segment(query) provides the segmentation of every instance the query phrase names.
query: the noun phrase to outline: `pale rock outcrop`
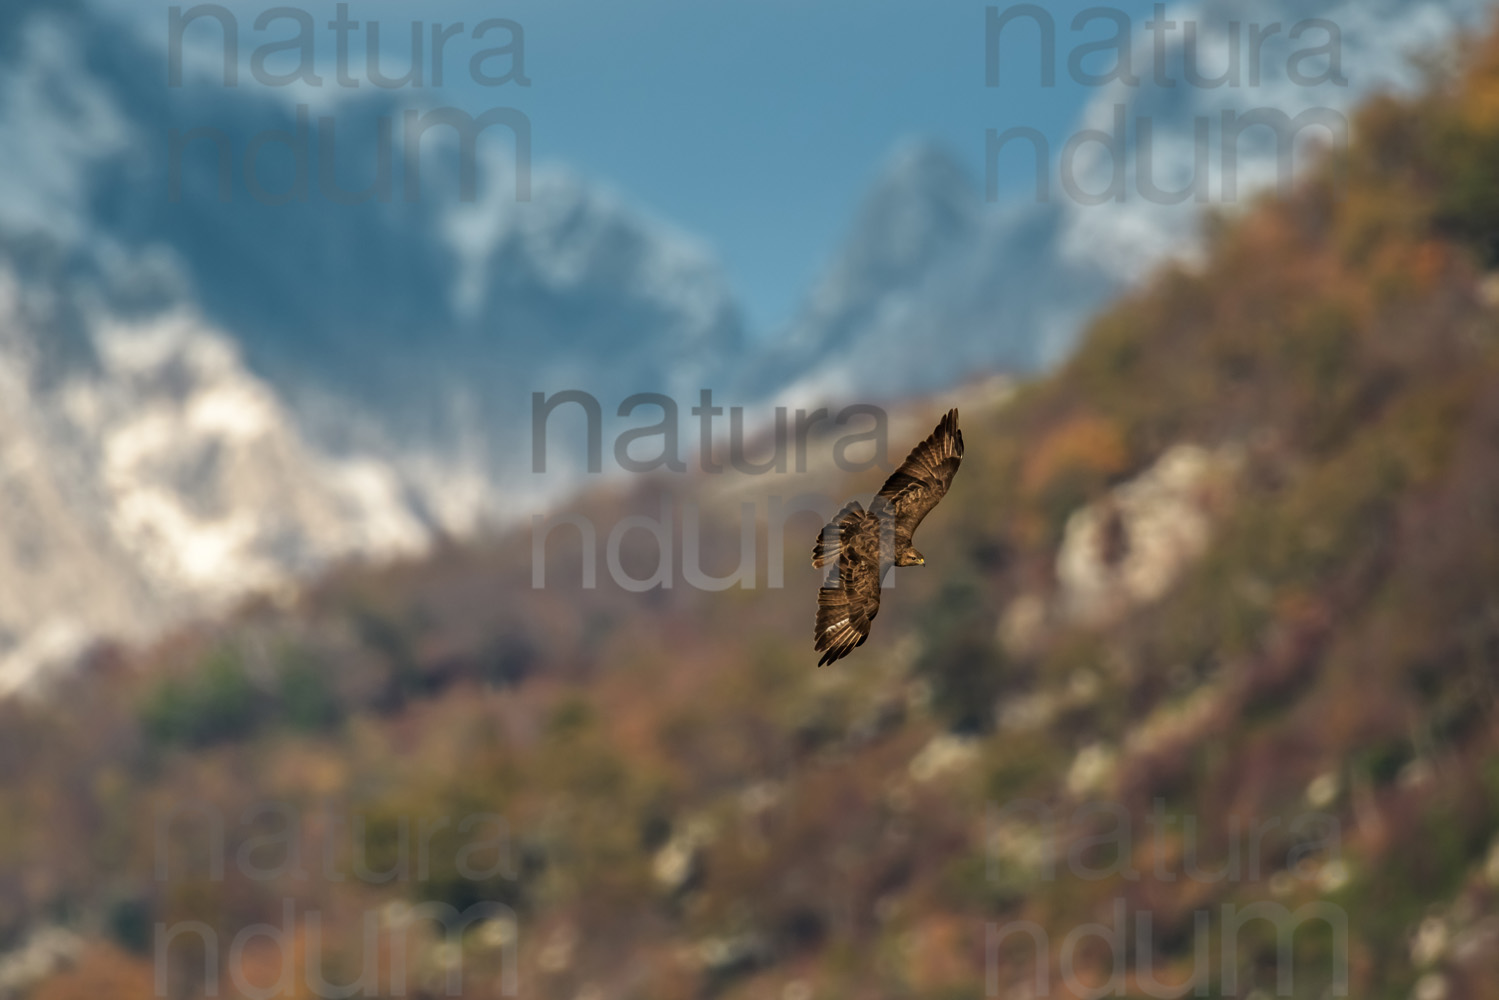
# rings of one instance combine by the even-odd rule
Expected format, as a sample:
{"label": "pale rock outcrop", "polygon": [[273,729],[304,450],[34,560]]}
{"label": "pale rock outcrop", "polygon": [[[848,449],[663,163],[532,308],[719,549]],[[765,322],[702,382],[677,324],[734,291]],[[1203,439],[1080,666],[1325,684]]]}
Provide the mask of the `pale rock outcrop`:
{"label": "pale rock outcrop", "polygon": [[1180,443],[1161,456],[1155,464],[1102,499],[1075,512],[1069,519],[1055,568],[1059,587],[1059,611],[1066,620],[1093,626],[1106,625],[1134,607],[1155,601],[1207,550],[1215,522],[1230,503],[1243,461],[1236,448],[1211,449]]}

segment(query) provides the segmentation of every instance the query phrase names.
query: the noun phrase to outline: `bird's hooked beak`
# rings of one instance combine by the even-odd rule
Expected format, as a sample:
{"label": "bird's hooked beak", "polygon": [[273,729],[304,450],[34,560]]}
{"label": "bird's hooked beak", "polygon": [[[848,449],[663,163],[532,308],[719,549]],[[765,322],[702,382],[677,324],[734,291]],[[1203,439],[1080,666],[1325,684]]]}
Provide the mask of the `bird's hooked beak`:
{"label": "bird's hooked beak", "polygon": [[917,562],[918,565],[925,565],[925,561],[924,557],[918,557]]}

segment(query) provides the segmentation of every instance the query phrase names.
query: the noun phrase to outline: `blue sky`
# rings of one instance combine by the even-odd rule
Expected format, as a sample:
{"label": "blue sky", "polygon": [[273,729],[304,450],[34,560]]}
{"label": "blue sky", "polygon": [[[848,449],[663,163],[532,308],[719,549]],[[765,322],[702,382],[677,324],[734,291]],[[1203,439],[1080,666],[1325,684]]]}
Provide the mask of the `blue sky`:
{"label": "blue sky", "polygon": [[[470,55],[494,44],[458,37],[450,44],[447,81],[436,99],[473,108],[512,105],[533,121],[536,161],[560,161],[612,186],[629,200],[704,240],[719,255],[755,329],[763,333],[788,319],[847,229],[861,196],[886,157],[904,139],[920,135],[944,142],[982,180],[984,134],[988,127],[1035,126],[1060,146],[1093,91],[1067,80],[1066,57],[1075,45],[1109,36],[1104,22],[1073,33],[1070,19],[1090,4],[1074,0],[1046,4],[1057,21],[1058,81],[1054,89],[1040,86],[1033,31],[1017,28],[1007,32],[1003,49],[1005,80],[997,90],[984,86],[985,3],[896,0],[644,0],[518,0],[502,3],[443,0],[413,4],[368,0],[351,4],[351,17],[379,20],[390,71],[404,68],[412,18],[473,26],[485,18],[508,17],[524,26],[528,86],[483,87],[471,82],[465,66]],[[136,17],[147,37],[165,45],[168,4],[152,0],[109,0]],[[287,37],[285,25],[256,34],[253,19],[276,4],[232,0],[246,47]],[[334,34],[325,27],[333,2],[301,4],[319,20],[319,59],[333,60]],[[1136,39],[1144,37],[1151,2],[1114,3],[1133,20]],[[1016,172],[1001,176],[1001,194],[1026,194],[1033,179]],[[1006,169],[1020,170],[1020,157],[1009,157]]]}
{"label": "blue sky", "polygon": [[1059,137],[1070,131],[1089,92],[1060,80],[1057,88],[1039,87],[1034,53],[1021,51],[1026,39],[1018,32],[1004,54],[1017,58],[1011,82],[995,90],[984,87],[984,4],[969,2],[915,4],[898,0],[762,0],[728,3],[658,0],[628,13],[599,4],[595,16],[564,22],[555,5],[548,16],[535,16],[533,106],[539,147],[612,180],[643,203],[712,240],[748,305],[756,328],[786,318],[842,235],[873,174],[895,145],[906,136],[931,136],[944,142],[980,176],[985,128],[1027,124]]}

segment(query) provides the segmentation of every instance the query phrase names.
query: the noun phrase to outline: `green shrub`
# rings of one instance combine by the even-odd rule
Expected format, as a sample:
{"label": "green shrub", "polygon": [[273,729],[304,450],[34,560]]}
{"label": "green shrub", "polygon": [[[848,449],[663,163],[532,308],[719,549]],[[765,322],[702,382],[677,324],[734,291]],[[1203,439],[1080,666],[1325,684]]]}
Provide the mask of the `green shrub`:
{"label": "green shrub", "polygon": [[179,746],[195,748],[244,738],[254,730],[267,714],[268,698],[253,683],[238,652],[222,646],[211,654],[197,671],[185,677],[168,677],[159,682],[139,710],[139,721],[148,740],[158,747]]}

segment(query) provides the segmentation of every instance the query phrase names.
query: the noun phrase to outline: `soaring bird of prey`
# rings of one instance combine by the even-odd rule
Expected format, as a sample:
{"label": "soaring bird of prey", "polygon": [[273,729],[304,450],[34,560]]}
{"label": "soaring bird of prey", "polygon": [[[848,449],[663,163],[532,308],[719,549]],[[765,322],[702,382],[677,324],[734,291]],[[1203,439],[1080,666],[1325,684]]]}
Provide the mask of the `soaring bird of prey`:
{"label": "soaring bird of prey", "polygon": [[844,657],[866,641],[879,608],[882,577],[891,566],[925,565],[924,557],[914,547],[912,537],[918,525],[947,493],[963,455],[963,438],[957,424],[958,410],[950,410],[927,439],[915,447],[900,467],[886,481],[866,511],[857,501],[850,501],[823,530],[813,550],[813,566],[821,569],[836,561],[836,580],[831,573],[819,591],[815,631],[815,650],[823,652],[818,667]]}

